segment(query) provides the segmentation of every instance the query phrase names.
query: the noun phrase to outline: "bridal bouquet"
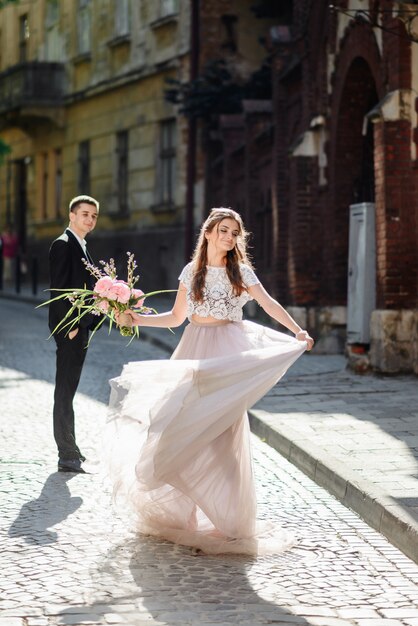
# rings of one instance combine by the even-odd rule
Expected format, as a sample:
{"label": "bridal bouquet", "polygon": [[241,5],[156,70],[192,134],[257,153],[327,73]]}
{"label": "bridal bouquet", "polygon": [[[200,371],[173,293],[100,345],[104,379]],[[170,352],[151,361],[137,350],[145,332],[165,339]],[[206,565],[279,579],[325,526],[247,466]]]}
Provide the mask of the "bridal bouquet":
{"label": "bridal bouquet", "polygon": [[[125,312],[128,308],[138,313],[145,314],[156,313],[155,309],[144,306],[144,302],[147,297],[163,293],[173,292],[173,290],[154,291],[145,294],[141,289],[134,288],[140,277],[134,274],[137,266],[133,253],[128,252],[127,269],[127,281],[118,279],[114,259],[110,259],[108,262],[100,261],[101,268],[85,261],[86,268],[96,280],[93,289],[80,288],[62,289],[51,289],[62,293],[38,306],[43,306],[61,299],[67,299],[72,305],[65,316],[54,329],[51,334],[61,330],[66,329],[68,333],[79,324],[80,320],[86,315],[93,314],[101,317],[90,336],[89,343],[98,328],[108,319],[110,333],[113,324],[117,324],[117,314]],[[120,333],[124,336],[139,337],[139,327],[134,327],[120,327]]]}

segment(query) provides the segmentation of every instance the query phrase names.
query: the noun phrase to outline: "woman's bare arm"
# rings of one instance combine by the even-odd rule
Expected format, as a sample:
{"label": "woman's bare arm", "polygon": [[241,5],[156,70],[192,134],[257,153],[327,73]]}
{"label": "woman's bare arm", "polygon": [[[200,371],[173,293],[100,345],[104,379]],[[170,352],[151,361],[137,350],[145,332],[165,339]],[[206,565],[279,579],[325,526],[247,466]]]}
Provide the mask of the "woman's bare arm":
{"label": "woman's bare arm", "polygon": [[303,330],[283,307],[273,298],[270,295],[260,283],[247,288],[249,293],[270,317],[281,324],[294,333],[297,339],[303,341],[307,341],[309,351],[312,347],[314,342],[307,331]]}
{"label": "woman's bare arm", "polygon": [[174,328],[179,326],[185,321],[187,314],[186,287],[180,283],[175,302],[171,311],[162,313],[145,315],[136,313],[131,310],[122,313],[117,316],[117,321],[119,326],[141,326],[167,328]]}

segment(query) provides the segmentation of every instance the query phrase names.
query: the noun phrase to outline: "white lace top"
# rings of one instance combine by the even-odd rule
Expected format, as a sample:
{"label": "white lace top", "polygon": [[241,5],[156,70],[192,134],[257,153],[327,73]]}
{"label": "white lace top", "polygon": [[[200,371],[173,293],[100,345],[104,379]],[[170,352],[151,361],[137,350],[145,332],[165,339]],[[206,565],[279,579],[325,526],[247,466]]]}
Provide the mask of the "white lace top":
{"label": "white lace top", "polygon": [[[223,320],[238,321],[242,321],[242,309],[245,304],[253,298],[244,290],[240,296],[234,295],[232,286],[227,275],[226,268],[208,266],[207,271],[202,303],[197,303],[192,300],[191,293],[191,288],[193,273],[193,263],[191,262],[185,266],[180,275],[179,279],[185,286],[187,290],[187,315],[189,320],[193,314],[202,317],[206,317],[210,316],[216,319]],[[240,264],[240,269],[243,282],[246,287],[250,287],[260,282],[253,270],[248,266],[244,264]]]}

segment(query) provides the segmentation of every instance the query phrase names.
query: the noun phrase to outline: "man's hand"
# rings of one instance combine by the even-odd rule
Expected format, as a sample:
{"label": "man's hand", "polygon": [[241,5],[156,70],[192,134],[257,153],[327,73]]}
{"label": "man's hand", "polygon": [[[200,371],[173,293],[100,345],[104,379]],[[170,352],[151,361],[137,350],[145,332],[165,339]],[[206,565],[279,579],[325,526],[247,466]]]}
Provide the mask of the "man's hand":
{"label": "man's hand", "polygon": [[71,330],[68,335],[69,339],[71,340],[75,338],[78,332],[78,328]]}

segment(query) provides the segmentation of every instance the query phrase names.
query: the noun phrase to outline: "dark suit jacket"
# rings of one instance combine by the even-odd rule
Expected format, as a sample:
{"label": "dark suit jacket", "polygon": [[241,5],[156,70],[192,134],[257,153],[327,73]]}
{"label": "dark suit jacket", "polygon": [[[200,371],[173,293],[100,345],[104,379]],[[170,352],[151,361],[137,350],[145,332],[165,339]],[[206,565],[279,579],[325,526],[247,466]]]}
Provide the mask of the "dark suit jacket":
{"label": "dark suit jacket", "polygon": [[[83,250],[76,238],[68,228],[63,234],[52,243],[49,254],[50,280],[50,289],[84,288],[92,289],[95,281],[87,270],[82,260],[86,258]],[[71,303],[65,298],[49,304],[49,327],[52,332],[60,321],[63,319],[71,307]],[[80,322],[80,326],[86,328],[94,328],[97,324],[100,318],[90,314],[84,316]],[[61,292],[51,291],[51,298],[56,297]]]}

